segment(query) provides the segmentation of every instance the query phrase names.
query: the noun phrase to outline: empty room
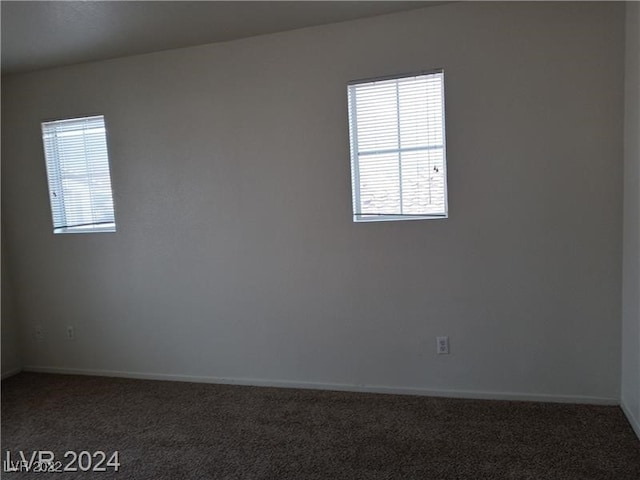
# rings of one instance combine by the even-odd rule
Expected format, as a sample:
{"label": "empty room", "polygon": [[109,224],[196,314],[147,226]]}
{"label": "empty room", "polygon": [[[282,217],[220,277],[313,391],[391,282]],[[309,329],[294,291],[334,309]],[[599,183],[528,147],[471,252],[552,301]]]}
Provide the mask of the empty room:
{"label": "empty room", "polygon": [[640,474],[640,2],[146,1],[1,1],[1,211],[2,231],[1,402],[2,478],[238,479],[637,480]]}

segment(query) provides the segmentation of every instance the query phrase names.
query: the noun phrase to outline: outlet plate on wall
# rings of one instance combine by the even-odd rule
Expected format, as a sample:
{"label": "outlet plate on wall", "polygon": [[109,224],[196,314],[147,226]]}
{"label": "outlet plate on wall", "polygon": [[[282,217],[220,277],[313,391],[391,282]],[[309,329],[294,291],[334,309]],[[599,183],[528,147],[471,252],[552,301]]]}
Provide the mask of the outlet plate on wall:
{"label": "outlet plate on wall", "polygon": [[42,342],[44,338],[44,334],[41,325],[38,324],[34,326],[34,337],[37,342]]}
{"label": "outlet plate on wall", "polygon": [[437,354],[441,355],[442,354],[449,354],[449,341],[448,336],[440,336],[436,338],[437,348]]}

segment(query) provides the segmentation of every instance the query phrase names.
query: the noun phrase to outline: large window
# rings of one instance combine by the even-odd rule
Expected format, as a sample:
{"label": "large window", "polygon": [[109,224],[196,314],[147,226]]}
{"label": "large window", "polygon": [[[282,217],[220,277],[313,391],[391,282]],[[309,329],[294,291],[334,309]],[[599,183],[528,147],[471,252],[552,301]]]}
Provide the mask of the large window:
{"label": "large window", "polygon": [[353,218],[355,222],[368,221],[447,218],[448,212],[445,143],[444,80],[443,70],[429,73],[353,82],[348,87],[353,203]]}
{"label": "large window", "polygon": [[87,117],[41,123],[54,231],[54,233],[115,232],[115,222],[104,117],[100,116]]}

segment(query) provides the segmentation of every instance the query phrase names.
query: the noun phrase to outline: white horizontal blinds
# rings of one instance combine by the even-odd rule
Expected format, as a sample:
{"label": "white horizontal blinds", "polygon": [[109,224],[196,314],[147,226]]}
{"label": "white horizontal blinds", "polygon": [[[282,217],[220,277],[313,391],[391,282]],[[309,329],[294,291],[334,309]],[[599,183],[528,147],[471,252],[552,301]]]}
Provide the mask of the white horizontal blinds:
{"label": "white horizontal blinds", "polygon": [[443,72],[353,84],[349,86],[350,127],[354,214],[356,220],[377,217],[446,216],[446,176],[444,130]]}
{"label": "white horizontal blinds", "polygon": [[42,123],[42,128],[54,229],[93,228],[104,229],[115,225],[104,116],[90,117]]}

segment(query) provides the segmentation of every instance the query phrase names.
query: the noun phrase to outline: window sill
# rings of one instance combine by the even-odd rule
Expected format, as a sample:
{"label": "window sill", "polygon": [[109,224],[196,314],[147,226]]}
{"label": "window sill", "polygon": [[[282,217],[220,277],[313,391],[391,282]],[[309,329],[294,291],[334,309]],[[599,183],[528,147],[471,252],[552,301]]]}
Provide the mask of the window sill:
{"label": "window sill", "polygon": [[414,215],[416,216],[408,215],[353,215],[353,223],[385,222],[390,221],[422,220],[430,220],[447,219],[449,214],[440,214],[438,215]]}
{"label": "window sill", "polygon": [[110,224],[90,225],[72,227],[68,227],[58,228],[54,229],[54,234],[61,234],[84,233],[107,233],[116,232],[115,222]]}

